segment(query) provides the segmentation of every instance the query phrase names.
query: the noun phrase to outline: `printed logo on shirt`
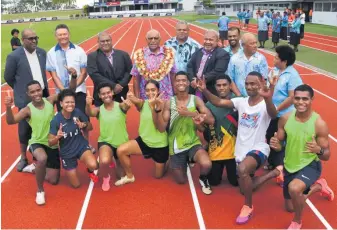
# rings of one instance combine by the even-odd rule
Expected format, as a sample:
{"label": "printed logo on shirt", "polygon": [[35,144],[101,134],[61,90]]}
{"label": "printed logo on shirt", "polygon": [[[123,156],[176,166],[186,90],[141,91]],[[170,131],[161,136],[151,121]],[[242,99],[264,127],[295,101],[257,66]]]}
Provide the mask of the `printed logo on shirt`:
{"label": "printed logo on shirt", "polygon": [[248,128],[257,128],[257,124],[259,120],[260,116],[261,117],[260,113],[255,113],[251,114],[243,113],[241,116],[240,121],[240,125]]}

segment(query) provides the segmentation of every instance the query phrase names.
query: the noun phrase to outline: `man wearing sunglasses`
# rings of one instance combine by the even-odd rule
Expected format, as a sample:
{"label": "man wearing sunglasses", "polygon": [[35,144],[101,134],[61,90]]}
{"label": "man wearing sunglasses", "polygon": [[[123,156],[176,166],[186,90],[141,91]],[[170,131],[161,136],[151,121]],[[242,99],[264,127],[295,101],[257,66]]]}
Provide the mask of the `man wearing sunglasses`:
{"label": "man wearing sunglasses", "polygon": [[[46,77],[46,51],[37,47],[38,37],[34,31],[30,29],[24,29],[22,32],[22,38],[23,46],[18,48],[7,56],[4,77],[8,85],[13,89],[14,95],[14,105],[20,110],[25,107],[26,107],[30,100],[26,93],[26,85],[33,80],[35,80],[39,82],[43,90],[43,97],[48,97],[49,95],[47,78]],[[28,161],[26,156],[26,152],[28,144],[28,141],[31,137],[31,128],[25,119],[19,123],[18,128],[21,158],[17,166],[17,170],[20,172],[31,172],[34,168],[28,167]]]}

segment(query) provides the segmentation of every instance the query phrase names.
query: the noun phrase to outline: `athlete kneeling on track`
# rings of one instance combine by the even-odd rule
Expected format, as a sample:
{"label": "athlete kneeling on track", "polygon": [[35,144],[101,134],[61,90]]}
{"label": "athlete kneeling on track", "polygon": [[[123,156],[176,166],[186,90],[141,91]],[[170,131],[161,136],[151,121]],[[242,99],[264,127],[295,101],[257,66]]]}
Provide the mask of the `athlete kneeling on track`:
{"label": "athlete kneeling on track", "polygon": [[62,108],[61,111],[56,114],[50,124],[50,130],[48,138],[49,147],[59,144],[61,161],[71,185],[74,188],[78,188],[80,184],[76,169],[78,164],[77,159],[81,160],[86,166],[89,172],[89,176],[93,182],[98,182],[98,177],[94,174],[94,170],[98,169],[98,163],[92,152],[88,142],[84,137],[82,133],[82,129],[92,130],[92,126],[85,114],[75,107],[75,92],[69,89],[65,89],[58,95],[58,100]]}

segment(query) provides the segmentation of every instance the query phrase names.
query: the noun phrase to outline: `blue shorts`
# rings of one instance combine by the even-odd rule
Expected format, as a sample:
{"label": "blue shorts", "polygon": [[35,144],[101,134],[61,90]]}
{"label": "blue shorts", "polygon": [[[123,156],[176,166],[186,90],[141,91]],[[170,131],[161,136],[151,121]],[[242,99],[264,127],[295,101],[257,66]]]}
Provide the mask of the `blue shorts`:
{"label": "blue shorts", "polygon": [[260,151],[256,150],[252,150],[246,154],[246,156],[250,156],[254,158],[256,160],[257,164],[256,170],[257,168],[258,170],[261,166],[262,165],[266,162],[267,158],[265,154],[264,154]]}
{"label": "blue shorts", "polygon": [[296,172],[292,173],[288,172],[284,167],[284,172],[283,170],[284,176],[283,195],[285,199],[291,199],[289,192],[289,188],[288,187],[291,182],[295,179],[301,180],[301,181],[305,183],[306,187],[306,190],[302,193],[304,194],[308,194],[310,190],[310,188],[320,177],[322,169],[322,166],[320,161],[315,161],[315,160],[310,163],[310,164]]}
{"label": "blue shorts", "polygon": [[77,168],[78,165],[77,160],[80,159],[84,152],[91,149],[89,145],[83,145],[77,152],[73,157],[67,158],[61,158],[62,166],[65,170],[71,170]]}

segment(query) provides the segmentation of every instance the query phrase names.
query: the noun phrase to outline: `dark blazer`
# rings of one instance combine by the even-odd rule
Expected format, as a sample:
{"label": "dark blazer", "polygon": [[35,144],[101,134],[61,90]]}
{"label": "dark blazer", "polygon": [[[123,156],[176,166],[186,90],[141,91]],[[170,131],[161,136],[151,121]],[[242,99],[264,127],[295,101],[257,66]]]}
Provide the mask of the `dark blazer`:
{"label": "dark blazer", "polygon": [[[206,85],[207,89],[214,94],[217,95],[215,88],[216,79],[218,75],[223,74],[227,71],[227,68],[230,60],[230,56],[229,55],[224,49],[218,47],[213,50],[213,51],[210,55],[205,64],[205,66],[203,71],[203,75],[205,75]],[[195,52],[192,56],[187,66],[187,71],[189,79],[191,80],[196,77],[203,55],[202,48],[201,48]]]}
{"label": "dark blazer", "polygon": [[123,88],[122,92],[116,95],[115,96],[115,100],[121,102],[122,95],[125,99],[127,93],[129,89],[127,84],[130,82],[131,78],[130,72],[132,68],[132,62],[130,58],[129,54],[121,50],[113,49],[113,64],[112,66],[105,54],[99,49],[93,52],[88,55],[87,67],[87,71],[94,84],[94,93],[93,97],[96,105],[101,105],[102,103],[98,96],[98,87],[100,83],[106,82],[110,83],[114,88],[116,84],[120,84]]}
{"label": "dark blazer", "polygon": [[[4,77],[8,85],[13,89],[14,95],[14,100],[15,106],[21,109],[25,107],[30,101],[26,93],[26,86],[29,82],[33,80],[33,78],[29,63],[23,47],[19,47],[14,51],[10,53],[7,57],[4,75]],[[42,76],[44,82],[45,88],[43,91],[43,97],[48,97],[49,95],[47,78],[46,77],[46,51],[42,49],[37,47],[36,51],[40,65]]]}

